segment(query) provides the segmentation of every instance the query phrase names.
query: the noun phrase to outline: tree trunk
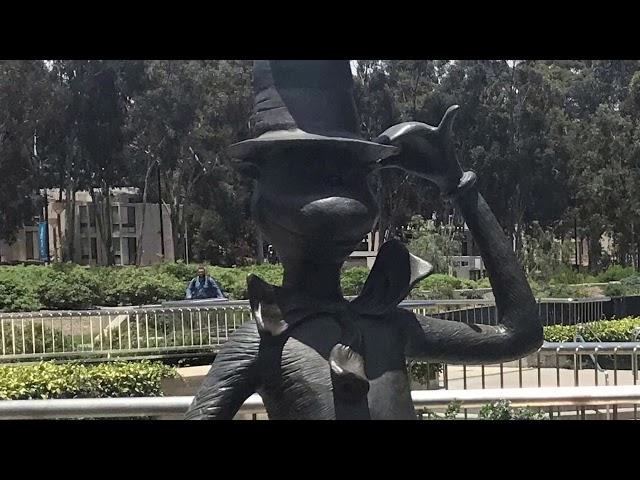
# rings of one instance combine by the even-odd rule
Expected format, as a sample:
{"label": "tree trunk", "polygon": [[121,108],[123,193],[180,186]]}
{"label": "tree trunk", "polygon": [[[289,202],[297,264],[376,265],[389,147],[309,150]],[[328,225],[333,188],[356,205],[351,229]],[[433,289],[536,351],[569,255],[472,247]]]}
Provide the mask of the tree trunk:
{"label": "tree trunk", "polygon": [[143,188],[141,224],[140,229],[138,235],[137,242],[138,246],[136,260],[136,265],[139,266],[141,265],[142,258],[144,251],[143,243],[145,222],[146,218],[146,209],[148,194],[148,186],[150,175],[152,171],[156,161],[152,161],[149,165],[146,172],[145,177]]}
{"label": "tree trunk", "polygon": [[99,234],[104,255],[104,264],[107,266],[113,266],[115,262],[113,247],[112,232],[112,219],[111,210],[110,187],[104,184],[97,192],[94,188],[90,188],[90,194],[96,210],[96,226]]}
{"label": "tree trunk", "polygon": [[588,257],[589,269],[593,271],[597,270],[600,264],[602,254],[602,250],[600,240],[602,232],[592,232],[588,237]]}
{"label": "tree trunk", "polygon": [[264,255],[263,244],[264,242],[262,233],[260,229],[256,227],[256,259],[258,264],[260,265],[264,263]]}
{"label": "tree trunk", "polygon": [[174,261],[184,258],[180,249],[180,245],[182,236],[183,225],[179,198],[174,196],[169,206],[170,208],[170,222],[172,231],[171,233],[174,256]]}
{"label": "tree trunk", "polygon": [[72,180],[69,180],[66,187],[65,228],[64,239],[61,238],[62,248],[62,260],[65,262],[73,262],[75,254],[75,209],[76,205],[75,194],[75,186]]}

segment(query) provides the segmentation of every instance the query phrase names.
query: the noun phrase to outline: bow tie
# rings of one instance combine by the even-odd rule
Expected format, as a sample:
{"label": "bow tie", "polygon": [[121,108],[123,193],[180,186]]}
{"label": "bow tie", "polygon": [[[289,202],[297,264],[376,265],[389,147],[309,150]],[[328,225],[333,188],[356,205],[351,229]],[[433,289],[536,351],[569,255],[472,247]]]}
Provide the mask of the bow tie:
{"label": "bow tie", "polygon": [[396,240],[390,240],[382,245],[377,255],[376,260],[360,294],[350,302],[344,299],[336,301],[322,301],[295,293],[267,283],[255,275],[250,275],[248,279],[248,289],[251,311],[261,333],[273,336],[278,336],[295,325],[312,317],[323,314],[351,314],[382,317],[395,308],[408,294],[414,285],[431,274],[433,269],[431,264],[410,253],[402,243]]}
{"label": "bow tie", "polygon": [[321,301],[283,288],[268,284],[254,274],[248,277],[248,289],[251,310],[261,336],[277,337],[290,330],[296,325],[319,316],[330,316],[336,320],[342,329],[340,340],[330,352],[329,360],[334,391],[338,398],[350,403],[361,401],[369,390],[369,383],[365,373],[364,362],[362,355],[362,335],[353,318],[359,316],[382,317],[397,307],[415,284],[429,275],[433,269],[431,264],[411,254],[401,242],[392,240],[383,244],[378,253],[376,260],[360,294],[353,300]]}

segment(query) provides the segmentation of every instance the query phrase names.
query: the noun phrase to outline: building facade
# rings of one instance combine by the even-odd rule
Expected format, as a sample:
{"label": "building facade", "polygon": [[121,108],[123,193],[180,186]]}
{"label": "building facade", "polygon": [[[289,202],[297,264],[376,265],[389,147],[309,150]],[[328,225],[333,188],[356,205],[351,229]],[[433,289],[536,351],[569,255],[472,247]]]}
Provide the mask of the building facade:
{"label": "building facade", "polygon": [[[116,265],[136,265],[136,257],[140,253],[140,265],[149,265],[163,262],[162,245],[164,243],[164,260],[173,262],[174,256],[169,206],[162,206],[163,236],[161,244],[161,233],[159,208],[157,204],[143,204],[138,201],[139,195],[136,189],[123,188],[112,190],[111,205],[112,239]],[[106,251],[96,224],[96,207],[88,192],[77,192],[75,200],[73,262],[84,265],[106,265]],[[49,253],[51,261],[61,261],[63,246],[70,234],[67,230],[67,208],[64,194],[61,198],[58,189],[50,189],[47,193],[47,200]],[[38,219],[34,219],[33,225],[26,225],[18,232],[16,241],[12,244],[0,241],[0,263],[10,263],[40,261]]]}

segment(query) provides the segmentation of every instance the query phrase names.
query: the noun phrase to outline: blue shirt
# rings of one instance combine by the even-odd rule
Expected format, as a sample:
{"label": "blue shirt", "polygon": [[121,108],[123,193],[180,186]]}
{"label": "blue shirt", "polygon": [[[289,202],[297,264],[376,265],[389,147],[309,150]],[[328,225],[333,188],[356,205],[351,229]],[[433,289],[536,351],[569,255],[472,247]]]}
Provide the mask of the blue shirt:
{"label": "blue shirt", "polygon": [[197,277],[192,280],[189,285],[186,292],[186,299],[192,299],[221,298],[225,298],[220,288],[214,280],[211,277],[207,276],[203,279]]}

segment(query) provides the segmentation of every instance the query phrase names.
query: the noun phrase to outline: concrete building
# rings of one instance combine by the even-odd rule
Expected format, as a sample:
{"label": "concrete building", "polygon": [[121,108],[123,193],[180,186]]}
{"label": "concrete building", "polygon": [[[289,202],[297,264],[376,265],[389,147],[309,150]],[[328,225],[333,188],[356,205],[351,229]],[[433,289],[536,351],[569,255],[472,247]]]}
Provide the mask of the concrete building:
{"label": "concrete building", "polygon": [[[486,276],[486,270],[479,252],[468,229],[465,224],[461,255],[451,257],[451,262],[453,270],[453,275],[459,278],[475,280]],[[366,266],[370,269],[374,264],[380,244],[379,232],[374,233],[376,234],[369,233],[359,246],[349,257],[345,263],[348,267],[355,266]]]}
{"label": "concrete building", "polygon": [[367,235],[356,249],[348,258],[345,263],[345,265],[350,267],[355,266],[365,266],[371,269],[375,261],[379,246],[379,233],[375,231],[375,234],[371,233]]}
{"label": "concrete building", "polygon": [[[130,188],[112,189],[112,235],[116,266],[135,264],[137,252],[141,248],[141,265],[149,265],[161,262],[160,218],[158,204],[140,204],[138,190]],[[74,263],[86,265],[105,265],[106,252],[96,227],[96,215],[95,206],[88,192],[76,192],[75,214]],[[18,233],[16,241],[10,245],[5,242],[0,242],[0,262],[11,262],[40,261],[38,224],[36,217],[31,225],[25,225]],[[49,235],[49,249],[51,261],[60,261],[62,257],[62,246],[68,233],[66,228],[67,220],[66,202],[63,194],[61,202],[58,189],[49,189],[47,193],[48,201]],[[163,220],[165,259],[173,262],[174,256],[169,207],[163,204]],[[145,217],[143,227],[143,208]]]}
{"label": "concrete building", "polygon": [[465,222],[463,233],[461,249],[461,255],[450,257],[453,274],[458,278],[473,280],[477,280],[486,276],[486,270],[479,250]]}

